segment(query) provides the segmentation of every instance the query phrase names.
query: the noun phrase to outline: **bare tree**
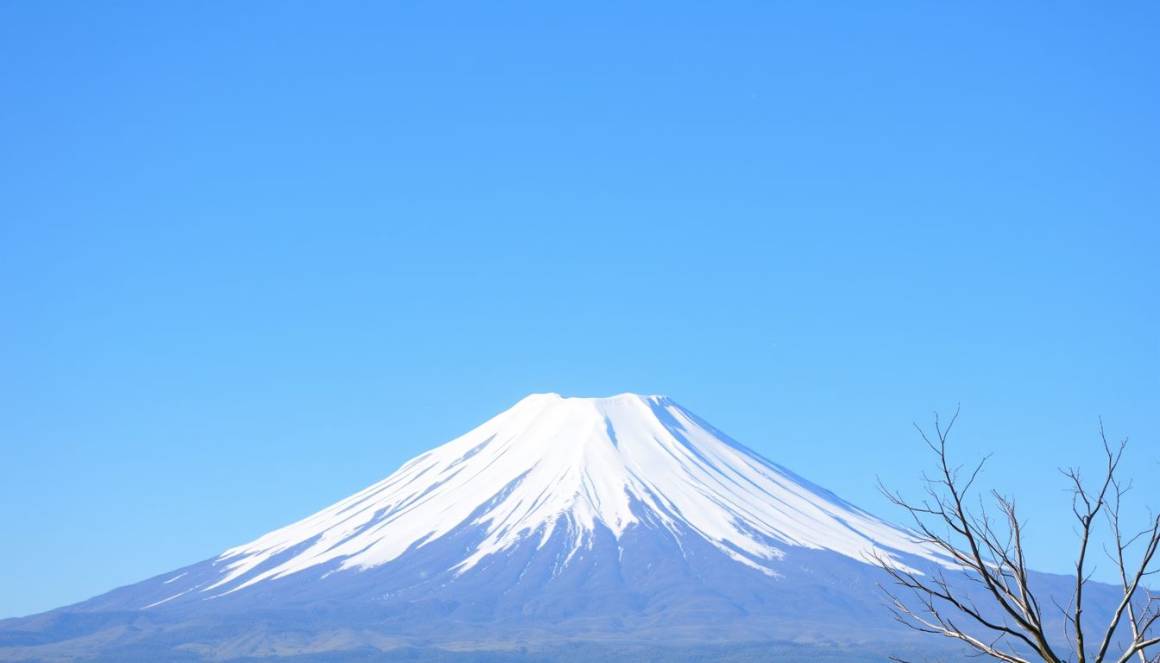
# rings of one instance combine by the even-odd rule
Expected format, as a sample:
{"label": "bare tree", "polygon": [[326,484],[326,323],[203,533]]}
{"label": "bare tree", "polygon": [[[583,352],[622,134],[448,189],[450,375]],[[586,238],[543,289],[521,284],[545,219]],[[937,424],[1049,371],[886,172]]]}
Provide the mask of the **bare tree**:
{"label": "bare tree", "polygon": [[[1044,606],[1032,588],[1023,539],[1025,524],[1018,516],[1014,499],[994,491],[976,503],[970,493],[988,458],[969,468],[954,465],[948,458],[947,438],[958,417],[958,410],[945,427],[935,415],[933,435],[915,425],[938,462],[934,476],[924,475],[925,498],[910,502],[899,493],[882,487],[887,498],[910,515],[917,540],[933,547],[961,569],[948,574],[963,574],[970,582],[951,582],[945,569],[921,573],[882,555],[875,559],[894,581],[894,589],[883,587],[896,620],[912,629],[961,641],[982,656],[1011,663],[1075,661],[1079,663],[1160,663],[1160,596],[1154,596],[1144,582],[1158,570],[1154,564],[1160,544],[1160,516],[1149,516],[1149,526],[1135,533],[1122,529],[1121,503],[1130,486],[1117,477],[1127,440],[1111,445],[1100,424],[1100,436],[1106,461],[1100,481],[1088,485],[1076,469],[1061,470],[1068,481],[1079,541],[1074,570],[1074,586],[1067,606],[1049,596],[1052,606]],[[1092,572],[1089,558],[1094,539],[1107,538],[1106,554],[1119,571],[1120,586],[1112,613],[1097,631],[1088,632],[1094,618],[1085,616],[1085,599]],[[1051,632],[1045,627],[1044,610],[1059,610],[1065,633]]]}

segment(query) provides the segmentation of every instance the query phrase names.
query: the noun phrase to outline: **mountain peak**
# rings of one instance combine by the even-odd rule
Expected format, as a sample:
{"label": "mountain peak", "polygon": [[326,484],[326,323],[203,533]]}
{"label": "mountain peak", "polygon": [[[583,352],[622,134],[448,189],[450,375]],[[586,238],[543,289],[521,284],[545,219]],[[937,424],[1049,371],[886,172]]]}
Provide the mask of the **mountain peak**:
{"label": "mountain peak", "polygon": [[587,402],[595,404],[631,400],[657,402],[671,400],[668,396],[659,394],[641,394],[630,392],[625,392],[609,396],[598,397],[576,396],[566,396],[556,392],[531,393],[519,402],[521,403],[528,402],[564,401],[581,402]]}

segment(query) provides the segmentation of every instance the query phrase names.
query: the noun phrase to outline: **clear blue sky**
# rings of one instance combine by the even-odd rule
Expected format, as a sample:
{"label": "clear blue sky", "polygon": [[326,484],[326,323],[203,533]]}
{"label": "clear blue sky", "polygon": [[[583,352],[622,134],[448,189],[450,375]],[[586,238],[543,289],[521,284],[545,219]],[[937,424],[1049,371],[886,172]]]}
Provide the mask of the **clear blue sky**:
{"label": "clear blue sky", "polygon": [[1025,509],[1037,567],[1065,572],[1073,545],[1058,464],[1094,464],[1097,416],[1117,435],[1129,434],[1138,499],[1160,509],[1160,66],[1160,11],[1155,4],[1007,3],[628,3],[259,3],[64,3],[0,3],[0,616],[44,610],[204,558],[306,514],[385,476],[410,456],[463,432],[532,391],[598,396],[627,391],[666,393],[752,447],[869,509],[894,518],[874,489],[875,476],[909,489],[927,462],[909,424],[962,402],[961,457],[997,452],[987,483],[1012,491]]}

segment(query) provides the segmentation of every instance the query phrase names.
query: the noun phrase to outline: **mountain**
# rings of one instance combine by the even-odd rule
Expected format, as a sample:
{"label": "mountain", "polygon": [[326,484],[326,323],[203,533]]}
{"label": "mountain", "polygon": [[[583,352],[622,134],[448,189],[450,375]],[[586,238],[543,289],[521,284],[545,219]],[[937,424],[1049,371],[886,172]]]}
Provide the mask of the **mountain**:
{"label": "mountain", "polygon": [[572,398],[537,393],[464,435],[421,455],[377,483],[302,520],[201,562],[49,613],[0,623],[0,659],[194,660],[294,655],[341,661],[353,656],[425,656],[434,650],[530,656],[552,647],[595,647],[607,653],[669,646],[737,648],[737,643],[770,643],[817,652],[865,652],[918,645],[888,617],[877,586],[884,574],[870,562],[872,554],[917,573],[956,568],[938,552],[913,542],[911,535],[754,453],[667,397],[626,394],[608,398]]}
{"label": "mountain", "polygon": [[440,540],[459,539],[466,543],[440,562],[453,579],[509,556],[524,543],[535,558],[551,556],[555,576],[606,538],[621,553],[626,532],[633,527],[678,545],[692,537],[741,566],[775,577],[787,546],[832,551],[860,561],[876,550],[896,557],[899,551],[936,560],[935,554],[911,543],[908,535],[747,450],[668,398],[628,394],[599,400],[546,394],[530,396],[471,432],[414,459],[382,481],[310,517],[223,553],[202,575],[170,579],[157,603],[225,596],[307,571],[330,576],[365,572],[425,551]]}

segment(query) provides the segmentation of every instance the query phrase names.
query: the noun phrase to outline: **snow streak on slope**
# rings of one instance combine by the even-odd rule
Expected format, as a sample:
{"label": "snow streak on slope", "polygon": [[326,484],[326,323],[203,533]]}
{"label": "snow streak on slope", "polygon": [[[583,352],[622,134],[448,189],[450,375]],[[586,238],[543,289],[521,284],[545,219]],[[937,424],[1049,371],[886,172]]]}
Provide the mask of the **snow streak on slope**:
{"label": "snow streak on slope", "polygon": [[909,535],[747,450],[666,397],[627,394],[608,398],[564,398],[555,394],[532,395],[467,434],[414,459],[382,481],[314,515],[221,554],[222,576],[203,590],[231,591],[329,562],[337,562],[340,569],[363,569],[382,565],[462,527],[480,527],[484,539],[452,568],[462,574],[487,557],[529,538],[541,545],[559,528],[564,528],[573,553],[590,544],[599,523],[619,537],[630,527],[656,523],[682,537],[692,531],[740,563],[774,575],[785,545],[830,550],[864,561],[875,552],[893,560],[894,550],[945,563],[936,552],[912,542]]}

